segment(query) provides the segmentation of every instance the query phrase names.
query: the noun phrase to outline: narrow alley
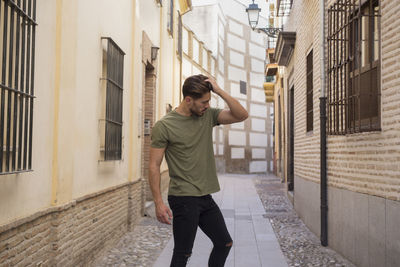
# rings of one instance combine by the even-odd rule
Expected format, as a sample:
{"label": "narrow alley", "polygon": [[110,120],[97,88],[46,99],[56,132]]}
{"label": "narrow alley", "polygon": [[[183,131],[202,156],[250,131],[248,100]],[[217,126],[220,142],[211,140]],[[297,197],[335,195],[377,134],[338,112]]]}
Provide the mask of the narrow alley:
{"label": "narrow alley", "polygon": [[[186,262],[190,254],[189,267],[205,267],[212,249],[211,265],[234,267],[400,267],[400,42],[400,0],[17,0],[0,0],[0,267],[168,267],[172,257],[175,262]],[[212,239],[216,249],[202,231],[195,231],[199,225]],[[174,227],[162,223],[172,218],[175,214]],[[174,251],[174,235],[179,248]],[[195,232],[197,237],[191,254]]]}
{"label": "narrow alley", "polygon": [[[220,207],[234,240],[234,245],[226,263],[226,267],[246,267],[315,266],[350,267],[355,266],[333,250],[320,246],[320,240],[302,222],[293,209],[291,204],[284,191],[284,186],[279,178],[273,175],[248,175],[220,174],[221,191],[213,196]],[[116,266],[155,267],[168,267],[172,254],[173,245],[172,234],[172,227],[158,222],[154,217],[154,206],[149,206],[148,211],[149,216],[143,218],[135,230],[123,236],[116,246],[111,248],[90,266],[97,267]],[[207,261],[212,245],[208,238],[198,229],[196,240],[192,255],[187,267],[202,267],[207,266]]]}

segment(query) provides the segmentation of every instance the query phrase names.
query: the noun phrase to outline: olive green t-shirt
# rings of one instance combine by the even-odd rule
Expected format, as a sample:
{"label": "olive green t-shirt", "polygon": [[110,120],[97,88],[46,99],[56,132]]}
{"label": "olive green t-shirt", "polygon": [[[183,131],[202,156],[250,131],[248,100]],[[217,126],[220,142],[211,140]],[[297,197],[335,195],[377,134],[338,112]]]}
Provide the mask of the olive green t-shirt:
{"label": "olive green t-shirt", "polygon": [[170,182],[168,194],[176,196],[201,196],[217,192],[220,188],[217,177],[213,148],[212,131],[214,126],[218,124],[217,118],[222,109],[209,108],[202,116],[185,116],[178,113],[174,110],[166,115],[154,125],[151,135],[151,146],[154,148],[166,148],[165,153],[165,157],[169,168]]}

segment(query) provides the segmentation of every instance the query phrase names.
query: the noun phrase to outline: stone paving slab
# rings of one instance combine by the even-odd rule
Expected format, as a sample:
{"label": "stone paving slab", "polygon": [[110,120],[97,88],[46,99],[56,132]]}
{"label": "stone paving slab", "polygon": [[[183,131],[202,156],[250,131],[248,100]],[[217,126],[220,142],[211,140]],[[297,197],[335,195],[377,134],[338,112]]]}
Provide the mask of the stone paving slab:
{"label": "stone paving slab", "polygon": [[[277,176],[271,175],[261,175],[255,178],[254,182],[256,189],[265,209],[266,213],[265,217],[271,222],[272,228],[269,230],[274,232],[280,244],[280,248],[284,254],[289,266],[314,267],[320,266],[327,267],[355,267],[352,263],[330,248],[321,246],[319,238],[308,229],[298,216],[292,206],[286,194],[285,185]],[[263,256],[268,264],[264,266],[276,266],[274,262],[269,260],[269,253],[274,253],[269,244],[263,244],[261,246],[265,246]]]}

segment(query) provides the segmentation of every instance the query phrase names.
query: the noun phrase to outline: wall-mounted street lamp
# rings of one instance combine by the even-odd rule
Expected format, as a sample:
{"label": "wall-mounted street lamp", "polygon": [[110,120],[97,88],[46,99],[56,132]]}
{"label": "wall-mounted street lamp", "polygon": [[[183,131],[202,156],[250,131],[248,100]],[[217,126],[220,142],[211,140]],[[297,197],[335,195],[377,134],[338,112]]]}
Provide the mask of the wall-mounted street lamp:
{"label": "wall-mounted street lamp", "polygon": [[258,6],[258,4],[254,4],[254,0],[251,1],[253,1],[252,5],[251,3],[247,9],[246,7],[246,11],[248,14],[248,18],[250,27],[254,30],[258,31],[259,32],[261,31],[265,33],[270,37],[273,38],[277,38],[279,32],[283,29],[279,28],[271,28],[273,27],[265,28],[255,28],[258,24],[259,18],[259,14],[261,10]]}

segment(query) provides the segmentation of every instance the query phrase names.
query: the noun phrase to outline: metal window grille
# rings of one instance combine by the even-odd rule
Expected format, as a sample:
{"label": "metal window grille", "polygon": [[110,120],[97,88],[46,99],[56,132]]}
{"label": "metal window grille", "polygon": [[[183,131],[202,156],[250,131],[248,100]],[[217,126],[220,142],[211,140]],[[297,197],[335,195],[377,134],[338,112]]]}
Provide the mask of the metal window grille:
{"label": "metal window grille", "polygon": [[276,13],[277,11],[277,17],[281,17],[288,16],[290,15],[290,11],[292,7],[293,1],[294,0],[277,0],[277,8]]}
{"label": "metal window grille", "polygon": [[168,30],[172,37],[173,35],[173,19],[174,15],[173,17],[174,11],[174,0],[170,0],[169,12],[168,13],[169,18],[168,22],[167,27]]}
{"label": "metal window grille", "polygon": [[1,77],[0,88],[1,92],[0,101],[0,174],[6,174],[30,171],[32,168],[32,139],[33,117],[34,84],[35,58],[35,29],[37,25],[36,20],[36,0],[19,0],[15,1],[7,0],[1,0],[0,3],[0,73]]}
{"label": "metal window grille", "polygon": [[120,160],[122,155],[122,128],[123,124],[122,120],[123,102],[123,80],[124,56],[125,54],[119,46],[109,37],[103,37],[103,39],[107,40],[106,63],[106,73],[107,77],[103,77],[106,82],[106,101],[105,124],[105,135],[104,156],[104,160]]}
{"label": "metal window grille", "polygon": [[306,77],[307,81],[306,85],[307,87],[306,108],[306,116],[307,132],[313,130],[313,52],[311,49],[311,52],[307,55],[306,66]]}
{"label": "metal window grille", "polygon": [[380,9],[378,0],[361,1],[357,0],[337,0],[328,10],[328,83],[328,134],[348,134],[369,131],[380,130],[380,100],[381,96],[380,89]]}

